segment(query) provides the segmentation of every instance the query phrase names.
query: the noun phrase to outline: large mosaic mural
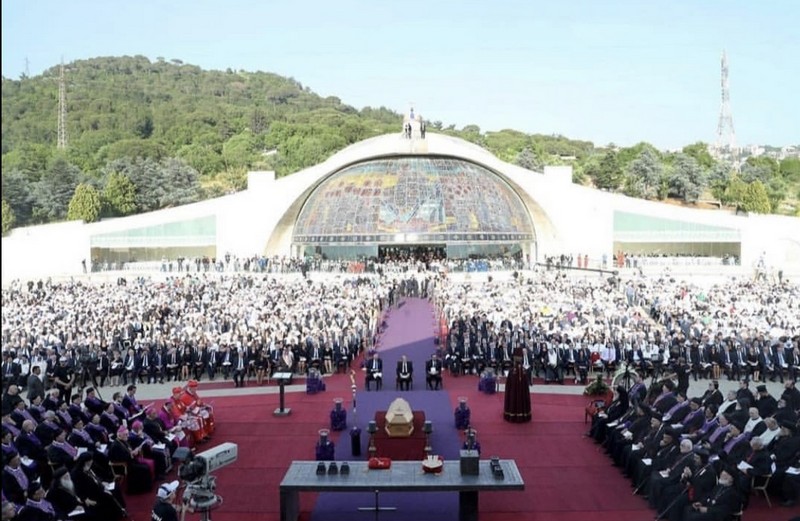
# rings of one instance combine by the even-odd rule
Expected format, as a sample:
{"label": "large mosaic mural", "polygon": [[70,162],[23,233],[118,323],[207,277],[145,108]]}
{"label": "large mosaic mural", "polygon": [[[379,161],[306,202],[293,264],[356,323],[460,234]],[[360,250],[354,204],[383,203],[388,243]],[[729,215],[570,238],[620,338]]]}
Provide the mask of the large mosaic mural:
{"label": "large mosaic mural", "polygon": [[323,243],[328,244],[355,243],[489,241],[527,241],[533,238],[532,225],[524,204],[517,194],[496,174],[478,165],[454,158],[404,157],[371,160],[346,167],[323,181],[313,192],[303,206],[294,229],[294,242],[306,244]]}

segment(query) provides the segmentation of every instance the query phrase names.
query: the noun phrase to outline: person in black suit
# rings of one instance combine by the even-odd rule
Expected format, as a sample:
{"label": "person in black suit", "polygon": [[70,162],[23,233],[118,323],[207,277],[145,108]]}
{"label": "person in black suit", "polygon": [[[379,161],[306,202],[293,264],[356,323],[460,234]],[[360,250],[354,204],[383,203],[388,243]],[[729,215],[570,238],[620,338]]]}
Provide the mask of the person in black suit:
{"label": "person in black suit", "polygon": [[372,359],[366,363],[366,370],[365,387],[368,392],[370,382],[375,381],[376,385],[376,390],[380,390],[382,388],[383,362],[379,357],[378,353],[374,353]]}
{"label": "person in black suit", "polygon": [[397,363],[396,376],[398,385],[401,390],[409,390],[413,379],[413,366],[412,362],[408,360],[406,355],[402,355],[401,359]]}
{"label": "person in black suit", "polygon": [[124,409],[128,411],[128,416],[134,416],[140,414],[143,410],[142,406],[138,403],[136,399],[135,394],[137,390],[137,386],[133,384],[129,384],[126,390],[126,394],[122,398],[121,405]]}
{"label": "person in black suit", "polygon": [[163,383],[164,371],[164,358],[160,346],[156,346],[151,349],[149,360],[148,377],[148,383],[153,382]]}
{"label": "person in black suit", "polygon": [[218,364],[219,360],[217,349],[208,349],[203,352],[205,358],[204,360],[207,373],[210,381],[213,381],[216,374]]}
{"label": "person in black suit", "polygon": [[716,404],[718,408],[724,400],[724,396],[722,394],[719,390],[719,382],[716,380],[712,380],[714,381],[708,383],[708,389],[704,393],[701,399],[702,401],[702,405],[706,406],[710,404]]}
{"label": "person in black suit", "polygon": [[11,352],[7,352],[4,356],[2,367],[2,379],[4,383],[4,388],[8,387],[12,383],[17,382],[21,372],[21,367],[19,363],[14,362],[14,358]]}
{"label": "person in black suit", "polygon": [[23,401],[21,396],[19,396],[19,390],[18,385],[10,384],[3,394],[2,399],[2,415],[6,415],[11,413],[17,406],[17,402]]}
{"label": "person in black suit", "polygon": [[37,365],[33,366],[31,374],[27,378],[26,386],[27,392],[27,398],[31,404],[36,397],[40,397],[44,398],[45,394],[44,385],[43,381],[40,376],[41,372],[41,367]]}
{"label": "person in black suit", "polygon": [[232,362],[231,366],[233,369],[233,379],[236,387],[244,387],[248,366],[248,360],[246,351],[240,346],[231,358]]}
{"label": "person in black suit", "polygon": [[441,361],[436,353],[434,353],[431,359],[426,362],[425,373],[426,371],[426,383],[429,388],[433,390],[439,390],[442,386],[442,371],[443,367]]}
{"label": "person in black suit", "polygon": [[762,440],[758,437],[754,437],[749,443],[751,449],[749,454],[740,464],[740,474],[737,479],[739,489],[742,493],[744,498],[744,507],[746,508],[751,489],[751,483],[754,478],[757,483],[763,483],[767,476],[772,475],[772,462],[770,454],[765,448]]}
{"label": "person in black suit", "polygon": [[178,448],[178,444],[174,439],[170,440],[169,433],[161,420],[158,416],[158,412],[154,407],[147,410],[145,419],[143,421],[143,429],[145,433],[157,443],[163,443],[167,448],[170,455]]}

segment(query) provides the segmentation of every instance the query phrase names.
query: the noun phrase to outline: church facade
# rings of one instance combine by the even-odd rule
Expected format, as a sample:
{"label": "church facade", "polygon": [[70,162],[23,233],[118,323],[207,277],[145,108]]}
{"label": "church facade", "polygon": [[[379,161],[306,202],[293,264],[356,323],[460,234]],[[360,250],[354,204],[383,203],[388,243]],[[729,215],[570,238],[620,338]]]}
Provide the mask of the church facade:
{"label": "church facade", "polygon": [[636,199],[573,184],[571,167],[548,167],[536,173],[505,162],[474,144],[451,136],[423,132],[418,122],[400,134],[381,135],[352,145],[319,164],[277,180],[273,172],[250,172],[246,191],[179,207],[94,223],[69,222],[16,229],[2,241],[3,282],[13,279],[82,273],[82,263],[116,267],[167,259],[207,257],[296,256],[320,255],[329,258],[354,259],[378,256],[388,248],[431,247],[451,258],[510,256],[532,263],[563,254],[611,259],[619,252],[636,255],[694,256],[735,259],[746,267],[766,257],[774,266],[800,266],[800,218],[736,214],[729,211],[701,210]]}

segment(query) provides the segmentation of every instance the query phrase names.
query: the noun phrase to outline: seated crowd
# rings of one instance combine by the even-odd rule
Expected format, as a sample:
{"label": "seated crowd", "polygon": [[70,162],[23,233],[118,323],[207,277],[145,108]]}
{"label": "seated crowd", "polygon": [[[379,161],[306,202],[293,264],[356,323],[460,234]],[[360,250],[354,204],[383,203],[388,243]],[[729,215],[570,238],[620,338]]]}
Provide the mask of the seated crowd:
{"label": "seated crowd", "polygon": [[445,280],[438,285],[434,300],[447,327],[441,338],[441,346],[448,368],[455,374],[479,374],[488,368],[497,373],[506,372],[511,368],[511,355],[517,347],[523,351],[523,366],[530,380],[541,375],[545,382],[563,383],[567,374],[584,384],[591,371],[603,371],[609,375],[627,368],[643,375],[658,377],[668,371],[676,371],[681,389],[687,390],[689,379],[728,377],[729,381],[745,378],[754,381],[796,379],[800,374],[800,291],[796,286],[757,284],[750,281],[736,281],[704,288],[673,280],[637,280],[622,286],[615,280],[571,280],[565,277],[546,273],[532,280],[490,281],[483,284]]}
{"label": "seated crowd", "polygon": [[125,285],[69,283],[43,286],[27,292],[19,288],[3,291],[3,381],[26,387],[40,379],[45,385],[52,383],[66,394],[89,385],[99,387],[169,381],[232,379],[240,387],[250,377],[260,384],[278,370],[304,374],[313,367],[323,374],[346,369],[359,353],[372,344],[381,312],[403,294],[420,293],[420,285],[407,282],[415,275],[392,277],[361,277],[345,281],[268,280],[244,276],[222,276],[217,279],[198,278],[188,275],[162,283],[143,280]]}
{"label": "seated crowd", "polygon": [[213,410],[200,399],[196,392],[197,382],[190,382],[187,386],[174,388],[172,397],[160,408],[136,402],[136,385],[129,385],[126,393],[115,392],[109,402],[104,401],[95,388],[88,388],[85,395],[62,396],[56,387],[50,390],[45,400],[38,396],[26,405],[16,385],[10,384],[2,396],[2,503],[13,505],[13,519],[26,520],[80,519],[94,521],[113,521],[127,517],[124,493],[141,493],[151,491],[154,481],[163,478],[172,468],[172,455],[179,446],[191,447],[210,438],[214,430]]}
{"label": "seated crowd", "polygon": [[[612,375],[627,368],[640,377],[662,378],[666,371],[673,372],[678,384],[664,384],[663,396],[652,391],[649,401],[635,385],[617,422],[597,417],[594,430],[632,476],[639,491],[647,491],[656,507],[671,489],[659,479],[664,461],[643,457],[645,446],[632,450],[650,432],[647,447],[658,453],[664,438],[673,439],[675,454],[681,454],[681,437],[707,449],[716,474],[727,475],[744,488],[748,469],[734,470],[744,458],[778,440],[795,440],[791,426],[799,406],[793,384],[800,368],[800,289],[788,283],[735,281],[704,287],[672,279],[636,279],[622,285],[618,279],[571,279],[562,273],[547,272],[505,281],[457,281],[441,272],[422,270],[328,281],[280,280],[243,275],[185,276],[158,283],[144,279],[125,285],[66,283],[2,291],[3,406],[3,492],[10,501],[35,508],[56,482],[68,490],[79,461],[91,454],[91,467],[97,486],[114,481],[113,463],[125,463],[128,487],[148,489],[154,478],[169,467],[169,454],[181,432],[186,443],[201,443],[213,430],[213,412],[195,397],[197,380],[232,377],[238,387],[253,375],[259,383],[276,371],[298,373],[348,371],[351,361],[374,346],[384,311],[405,296],[430,297],[447,327],[441,338],[436,374],[440,374],[442,362],[454,374],[480,374],[489,369],[501,374],[511,368],[512,354],[519,351],[529,382],[542,375],[545,382],[563,383],[567,374],[584,383],[592,370]],[[699,403],[706,418],[701,425],[680,425],[675,416],[679,406],[696,413],[698,404],[686,395],[690,379],[724,377],[731,379],[787,381],[783,407],[767,408],[768,400],[733,399],[727,408]],[[136,384],[166,380],[186,382],[161,411],[132,409],[131,400]],[[745,431],[752,406],[762,423],[777,422],[768,432],[781,431],[756,450]],[[791,502],[795,476],[785,472],[794,463],[784,458],[772,472],[770,487]],[[105,495],[91,500],[107,509],[93,518],[113,519],[125,506],[110,490],[119,511],[110,516],[112,501]],[[128,386],[128,393],[115,393],[107,404],[96,395],[105,384]],[[72,448],[61,461],[52,447],[63,443]],[[23,402],[17,384],[26,388],[28,404]],[[136,433],[144,432],[153,444],[143,443]],[[442,378],[427,381],[428,386],[438,388]],[[38,482],[46,491],[32,489]]]}
{"label": "seated crowd", "polygon": [[606,452],[631,481],[634,492],[646,497],[651,507],[657,511],[656,519],[683,520],[713,520],[726,521],[747,508],[754,487],[763,487],[769,495],[780,498],[785,506],[795,506],[800,498],[800,440],[798,418],[800,411],[800,393],[792,380],[787,380],[778,401],[770,395],[765,385],[758,385],[754,396],[745,380],[725,399],[718,389],[718,382],[714,381],[702,396],[687,396],[686,391],[678,391],[673,379],[662,379],[649,389],[640,376],[628,390],[623,384],[617,387],[614,400],[609,407],[594,416],[589,434],[595,441],[605,447]]}

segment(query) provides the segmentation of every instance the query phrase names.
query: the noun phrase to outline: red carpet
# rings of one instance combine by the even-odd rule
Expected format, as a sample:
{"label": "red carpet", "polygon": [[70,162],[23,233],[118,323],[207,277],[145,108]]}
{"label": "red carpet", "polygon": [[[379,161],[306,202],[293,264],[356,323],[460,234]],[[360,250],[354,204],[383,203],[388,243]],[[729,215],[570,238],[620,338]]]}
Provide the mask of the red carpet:
{"label": "red carpet", "polygon": [[[467,396],[484,457],[495,455],[516,460],[526,484],[525,492],[487,493],[481,495],[480,516],[483,521],[606,521],[643,521],[652,519],[654,513],[641,498],[632,495],[630,484],[590,440],[584,438],[583,409],[587,400],[581,397],[558,395],[536,395],[532,396],[534,420],[531,424],[510,424],[502,421],[502,394],[486,395],[477,392],[477,379],[473,377],[446,378],[445,387],[455,408],[458,396]],[[224,505],[213,513],[214,521],[275,521],[279,520],[278,485],[292,460],[312,460],[319,429],[328,427],[333,397],[349,395],[349,380],[343,374],[326,379],[329,391],[312,396],[301,393],[287,394],[287,405],[293,409],[289,418],[274,418],[272,412],[278,403],[275,395],[214,398],[218,429],[208,447],[228,440],[239,444],[239,461],[218,471],[218,492],[224,499]],[[789,511],[779,507],[767,508],[763,498],[753,497],[744,521],[772,521],[789,518]],[[154,494],[128,497],[129,510],[135,520],[148,519]],[[303,519],[308,520],[316,497],[312,494],[301,494]],[[332,439],[337,443],[340,433],[332,433]]]}
{"label": "red carpet", "polygon": [[[515,459],[525,482],[525,492],[483,493],[480,498],[480,520],[488,521],[651,521],[655,514],[640,497],[632,495],[630,484],[591,440],[581,437],[587,428],[583,421],[586,399],[580,396],[532,395],[533,423],[512,424],[502,421],[503,394],[485,395],[477,391],[477,376],[455,378],[445,375],[444,388],[454,409],[460,396],[466,395],[484,458],[492,456]],[[239,458],[237,462],[216,472],[218,483],[217,491],[224,499],[224,504],[211,515],[215,521],[279,521],[279,484],[292,460],[313,460],[319,428],[329,428],[329,415],[335,397],[343,397],[349,406],[350,380],[344,374],[326,377],[327,391],[316,395],[301,393],[286,394],[286,404],[293,409],[290,417],[282,418],[272,417],[279,398],[275,395],[213,398],[217,422],[217,432],[208,447],[227,441],[239,444]],[[772,521],[789,519],[791,512],[778,506],[768,509],[763,497],[753,496],[743,521]],[[147,519],[155,496],[155,491],[145,495],[128,497],[128,510],[136,521]],[[309,521],[317,495],[304,493],[301,497],[301,519]],[[333,442],[340,443],[341,433],[332,433]],[[199,514],[189,514],[186,519],[200,519]],[[346,431],[341,443],[350,443]]]}

